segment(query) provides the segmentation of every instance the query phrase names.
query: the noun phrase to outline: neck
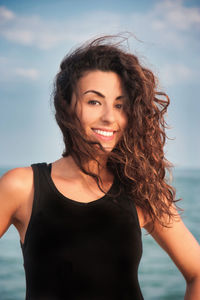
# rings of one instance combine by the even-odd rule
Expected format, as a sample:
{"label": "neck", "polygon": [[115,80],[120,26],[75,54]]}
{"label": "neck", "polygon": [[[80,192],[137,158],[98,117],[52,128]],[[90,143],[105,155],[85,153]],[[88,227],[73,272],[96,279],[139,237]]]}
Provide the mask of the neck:
{"label": "neck", "polygon": [[[92,160],[85,162],[82,163],[83,168],[88,172],[100,176],[101,179],[103,180],[108,178],[109,174],[109,172],[107,166],[107,161],[108,157],[104,155],[104,156],[97,157],[96,160]],[[85,174],[80,168],[75,161],[71,155],[69,158],[74,168],[79,175],[83,177],[87,177],[88,175]]]}

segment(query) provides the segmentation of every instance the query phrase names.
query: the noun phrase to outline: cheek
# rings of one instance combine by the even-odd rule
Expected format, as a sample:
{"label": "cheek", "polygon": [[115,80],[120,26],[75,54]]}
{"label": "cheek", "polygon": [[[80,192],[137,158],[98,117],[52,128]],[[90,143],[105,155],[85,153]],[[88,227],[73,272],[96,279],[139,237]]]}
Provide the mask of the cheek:
{"label": "cheek", "polygon": [[91,110],[86,108],[87,107],[82,107],[82,109],[79,109],[79,111],[77,113],[78,116],[80,121],[81,121],[82,126],[85,128],[88,126],[89,126],[95,122],[96,118],[95,110],[94,112],[93,110],[91,114]]}
{"label": "cheek", "polygon": [[124,114],[123,116],[122,114],[120,121],[120,125],[121,129],[125,130],[126,126],[127,128],[128,118],[126,114]]}
{"label": "cheek", "polygon": [[84,124],[87,123],[87,113],[84,108],[82,104],[79,102],[78,101],[76,108],[76,115],[80,121],[82,126],[86,125]]}

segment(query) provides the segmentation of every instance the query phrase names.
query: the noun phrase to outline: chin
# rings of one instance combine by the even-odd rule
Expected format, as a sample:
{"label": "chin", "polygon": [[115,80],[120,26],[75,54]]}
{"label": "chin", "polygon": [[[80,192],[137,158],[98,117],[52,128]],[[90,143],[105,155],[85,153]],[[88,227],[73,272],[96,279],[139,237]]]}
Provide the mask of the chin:
{"label": "chin", "polygon": [[107,152],[111,152],[115,147],[115,145],[111,146],[112,145],[108,146],[110,145],[102,145],[102,146],[105,150]]}

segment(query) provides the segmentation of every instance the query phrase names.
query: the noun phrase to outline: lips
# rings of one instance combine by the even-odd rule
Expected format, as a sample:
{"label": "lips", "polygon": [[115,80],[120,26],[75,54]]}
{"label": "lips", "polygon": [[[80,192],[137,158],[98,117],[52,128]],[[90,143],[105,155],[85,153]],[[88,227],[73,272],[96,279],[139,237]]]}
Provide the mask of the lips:
{"label": "lips", "polygon": [[106,131],[98,129],[94,129],[92,130],[98,134],[102,135],[103,136],[109,136],[109,137],[113,135],[114,133],[114,131]]}
{"label": "lips", "polygon": [[103,129],[92,128],[93,131],[96,137],[100,138],[101,140],[108,141],[112,140],[115,135],[116,131],[114,131],[111,129]]}

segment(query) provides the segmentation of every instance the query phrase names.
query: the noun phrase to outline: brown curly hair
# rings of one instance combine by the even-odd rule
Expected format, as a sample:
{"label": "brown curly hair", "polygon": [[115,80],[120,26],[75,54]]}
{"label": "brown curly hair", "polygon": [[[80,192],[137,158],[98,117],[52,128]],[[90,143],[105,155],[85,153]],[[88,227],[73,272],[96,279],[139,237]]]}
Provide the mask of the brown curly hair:
{"label": "brown curly hair", "polygon": [[77,164],[83,172],[93,177],[101,189],[99,182],[102,179],[97,175],[85,170],[82,163],[93,158],[95,161],[95,149],[94,144],[98,144],[102,151],[105,151],[99,143],[88,141],[84,133],[80,123],[75,113],[70,111],[70,105],[73,91],[76,91],[76,86],[78,81],[86,72],[95,70],[108,71],[113,71],[119,75],[128,97],[128,102],[125,108],[128,120],[128,124],[121,139],[108,157],[107,167],[120,179],[127,191],[128,196],[151,218],[153,225],[156,219],[163,226],[168,226],[170,220],[177,215],[171,209],[178,200],[175,200],[175,189],[171,186],[166,177],[166,170],[170,171],[171,165],[164,156],[164,147],[166,139],[166,135],[165,130],[167,125],[164,119],[164,115],[170,102],[169,98],[165,92],[158,91],[158,82],[154,74],[140,63],[138,57],[122,48],[121,43],[113,43],[113,36],[99,37],[91,42],[85,44],[66,56],[61,63],[60,70],[55,79],[54,94],[55,118],[62,132],[65,146],[65,150],[61,156],[65,157],[71,154]]}

